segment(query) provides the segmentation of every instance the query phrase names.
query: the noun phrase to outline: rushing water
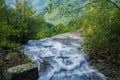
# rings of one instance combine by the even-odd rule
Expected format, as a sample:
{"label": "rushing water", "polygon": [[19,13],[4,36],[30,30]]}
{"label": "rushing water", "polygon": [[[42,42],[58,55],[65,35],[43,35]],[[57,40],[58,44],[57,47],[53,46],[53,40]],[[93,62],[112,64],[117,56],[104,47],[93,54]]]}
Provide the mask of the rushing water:
{"label": "rushing water", "polygon": [[[38,66],[39,77],[38,80],[106,80],[106,77],[91,66],[90,66],[85,57],[85,55],[83,51],[79,51],[77,48],[80,46],[81,42],[78,40],[66,39],[68,40],[58,40],[60,41],[51,38],[47,38],[45,39],[29,41],[27,45],[25,45],[25,53],[28,57],[32,59],[34,63]],[[46,62],[47,63],[47,67],[44,68],[46,69],[41,70],[41,65]]]}

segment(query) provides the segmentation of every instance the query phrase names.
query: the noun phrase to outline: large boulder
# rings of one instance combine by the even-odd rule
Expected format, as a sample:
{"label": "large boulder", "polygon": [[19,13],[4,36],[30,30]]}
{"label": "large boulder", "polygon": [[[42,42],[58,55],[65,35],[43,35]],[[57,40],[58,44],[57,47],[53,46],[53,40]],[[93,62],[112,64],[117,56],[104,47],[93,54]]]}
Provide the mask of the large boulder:
{"label": "large boulder", "polygon": [[37,80],[38,76],[37,68],[33,63],[29,63],[27,64],[19,65],[8,69],[4,74],[5,80]]}

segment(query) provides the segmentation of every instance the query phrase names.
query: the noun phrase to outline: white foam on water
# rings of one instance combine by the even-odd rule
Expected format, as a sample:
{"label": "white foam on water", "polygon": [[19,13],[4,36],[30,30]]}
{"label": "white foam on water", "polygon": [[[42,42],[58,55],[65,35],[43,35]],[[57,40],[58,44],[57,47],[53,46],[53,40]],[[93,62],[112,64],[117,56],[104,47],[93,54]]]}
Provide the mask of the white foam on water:
{"label": "white foam on water", "polygon": [[[74,44],[78,44],[73,40],[71,40],[71,43],[73,44],[64,44],[51,38],[47,38],[45,39],[29,41],[27,45],[25,45],[25,51],[24,51],[27,56],[32,59],[34,63],[38,66],[39,75],[39,79],[37,80],[106,80],[106,77],[95,69],[89,65],[86,59],[83,51],[81,51],[77,50],[77,46],[78,47],[81,45],[74,46]],[[41,70],[40,65],[45,61],[46,61],[50,64],[45,70],[41,71],[40,68]]]}

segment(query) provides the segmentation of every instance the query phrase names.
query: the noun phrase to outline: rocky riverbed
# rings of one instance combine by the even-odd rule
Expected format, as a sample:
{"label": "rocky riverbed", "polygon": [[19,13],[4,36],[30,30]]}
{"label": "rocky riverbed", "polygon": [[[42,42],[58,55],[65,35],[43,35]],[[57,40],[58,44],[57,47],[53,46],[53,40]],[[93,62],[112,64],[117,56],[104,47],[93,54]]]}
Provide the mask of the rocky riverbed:
{"label": "rocky riverbed", "polygon": [[[88,57],[86,57],[89,63],[92,63],[90,65],[95,67],[96,69],[102,73],[107,77],[110,79],[108,80],[120,80],[120,76],[118,75],[120,75],[119,66],[116,66],[112,64],[108,64],[106,63],[102,60],[99,60],[95,59],[97,60],[91,59],[90,61]],[[68,45],[73,43],[70,42],[72,41],[68,39],[73,39],[74,41],[74,39],[78,40],[76,39],[81,40],[82,44],[84,42],[84,38],[82,38],[80,34],[81,34],[81,30],[79,30],[71,32],[58,35],[57,35],[53,37],[51,37],[58,41],[62,43]],[[37,79],[33,79],[32,76],[30,76],[27,78],[26,79],[31,80],[35,80]],[[45,68],[46,64],[44,64],[40,66],[43,68]],[[32,74],[28,72],[31,70],[25,71],[26,73],[26,74],[30,75],[28,74]],[[25,78],[24,76],[23,79],[19,79],[21,80],[25,80]],[[79,46],[76,44],[74,44],[74,46]],[[36,70],[35,73],[37,76]],[[14,67],[15,69],[17,68],[15,67]],[[10,69],[9,67],[8,71]],[[6,74],[5,77],[7,76]],[[78,43],[79,45],[79,42]],[[22,65],[21,66],[22,68]],[[17,74],[17,71],[16,72]]]}

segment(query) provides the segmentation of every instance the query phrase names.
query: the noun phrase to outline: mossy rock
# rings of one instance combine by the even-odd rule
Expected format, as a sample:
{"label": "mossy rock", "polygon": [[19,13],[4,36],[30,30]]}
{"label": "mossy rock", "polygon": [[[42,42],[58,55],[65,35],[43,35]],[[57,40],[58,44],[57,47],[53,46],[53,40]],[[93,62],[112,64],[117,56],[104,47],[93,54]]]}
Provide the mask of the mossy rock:
{"label": "mossy rock", "polygon": [[37,80],[38,76],[37,68],[33,63],[29,63],[27,64],[19,65],[15,67],[9,68],[4,74],[5,80]]}

